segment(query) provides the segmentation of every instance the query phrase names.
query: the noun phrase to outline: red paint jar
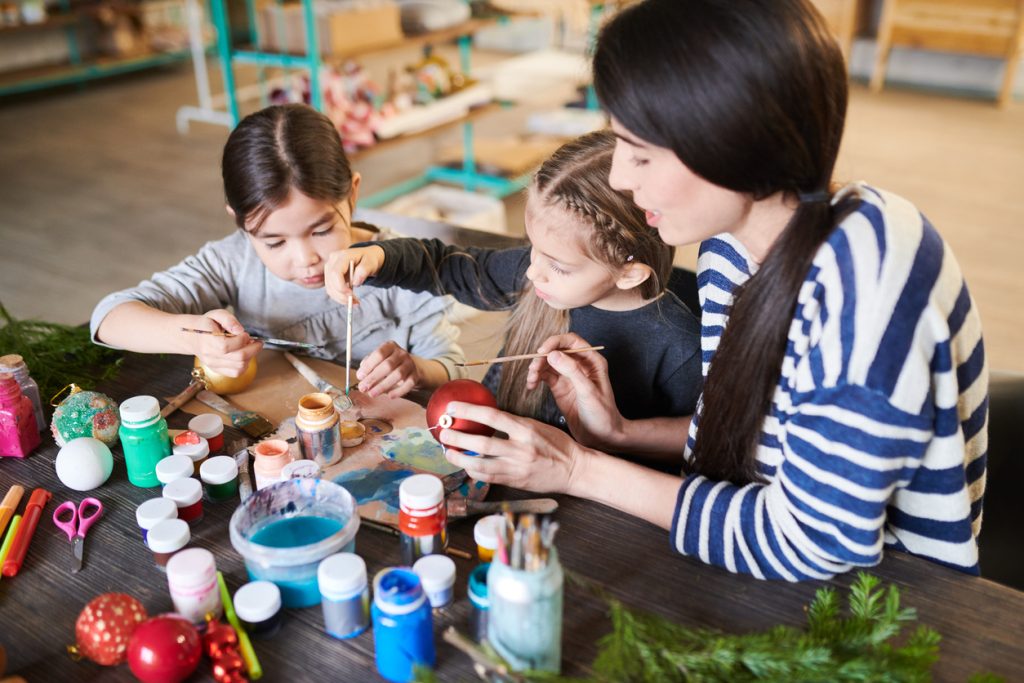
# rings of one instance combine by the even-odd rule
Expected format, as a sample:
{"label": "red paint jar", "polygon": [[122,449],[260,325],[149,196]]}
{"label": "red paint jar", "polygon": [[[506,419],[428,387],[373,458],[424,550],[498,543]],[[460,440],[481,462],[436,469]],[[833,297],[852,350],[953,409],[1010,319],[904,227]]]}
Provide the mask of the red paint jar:
{"label": "red paint jar", "polygon": [[175,480],[163,488],[163,496],[174,501],[178,509],[178,518],[185,521],[192,526],[197,523],[203,518],[203,487],[199,480],[192,478]]}
{"label": "red paint jar", "polygon": [[447,515],[443,484],[440,478],[429,474],[417,474],[403,480],[399,489],[399,529],[401,533],[401,554],[403,565],[412,566],[418,558],[428,555],[444,553],[447,545],[447,535],[446,531]]}
{"label": "red paint jar", "polygon": [[224,448],[224,434],[223,436],[224,425],[221,419],[218,415],[210,414],[202,414],[194,417],[190,420],[188,426],[190,430],[195,432],[208,441],[210,454],[219,454],[223,452]]}
{"label": "red paint jar", "polygon": [[207,440],[194,431],[190,430],[186,430],[176,435],[173,440],[172,449],[172,454],[186,456],[191,460],[193,467],[193,474],[198,474],[202,463],[206,460],[210,453],[210,447]]}

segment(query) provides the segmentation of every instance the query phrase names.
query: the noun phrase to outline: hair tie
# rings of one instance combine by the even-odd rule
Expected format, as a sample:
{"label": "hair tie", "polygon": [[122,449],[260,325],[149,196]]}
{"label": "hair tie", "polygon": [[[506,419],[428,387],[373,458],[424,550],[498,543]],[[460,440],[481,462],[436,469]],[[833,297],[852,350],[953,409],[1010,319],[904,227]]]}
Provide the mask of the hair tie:
{"label": "hair tie", "polygon": [[804,192],[798,193],[798,197],[800,204],[830,203],[831,199],[830,193],[826,190],[819,190],[814,192],[802,193]]}
{"label": "hair tie", "polygon": [[627,256],[626,261],[627,263],[633,261],[634,257],[633,255],[629,255],[630,256]]}

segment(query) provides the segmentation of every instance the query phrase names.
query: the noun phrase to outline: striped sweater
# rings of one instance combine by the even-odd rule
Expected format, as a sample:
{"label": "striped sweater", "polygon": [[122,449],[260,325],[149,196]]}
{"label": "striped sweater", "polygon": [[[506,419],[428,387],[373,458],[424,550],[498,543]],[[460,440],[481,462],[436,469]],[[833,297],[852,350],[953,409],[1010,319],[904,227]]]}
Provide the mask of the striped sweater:
{"label": "striped sweater", "polygon": [[[856,183],[841,190],[836,199],[857,195],[859,202],[818,251],[800,292],[772,409],[764,421],[756,460],[767,483],[738,486],[690,474],[679,490],[670,538],[676,550],[733,571],[791,581],[828,576],[880,562],[884,547],[902,550],[971,573],[978,573],[977,535],[980,529],[987,453],[988,376],[978,315],[953,254],[925,218],[905,199]],[[702,243],[697,271],[702,314],[703,371],[705,376],[726,323],[733,290],[751,276],[755,267],[742,245],[728,234]],[[700,404],[690,430],[686,454],[689,459],[699,424]]]}

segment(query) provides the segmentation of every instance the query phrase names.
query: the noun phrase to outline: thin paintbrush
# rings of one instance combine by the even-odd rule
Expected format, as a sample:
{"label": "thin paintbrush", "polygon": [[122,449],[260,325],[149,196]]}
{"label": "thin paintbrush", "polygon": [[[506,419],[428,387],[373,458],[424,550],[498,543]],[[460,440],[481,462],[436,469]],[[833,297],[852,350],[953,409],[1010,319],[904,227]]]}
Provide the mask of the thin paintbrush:
{"label": "thin paintbrush", "polygon": [[[312,350],[325,348],[324,346],[310,343],[266,337],[257,335],[249,334],[250,338],[254,341],[260,341],[266,344],[280,347]],[[181,327],[181,331],[229,338],[239,336],[233,333],[204,330],[195,328]]]}
{"label": "thin paintbrush", "polygon": [[[353,296],[350,292],[347,299],[346,338],[346,377],[345,382],[346,384],[345,393],[347,397],[350,392],[351,381],[350,377],[351,359],[352,324],[353,302]],[[349,279],[350,287],[353,280],[354,274],[354,262],[349,262]]]}
{"label": "thin paintbrush", "polygon": [[[456,366],[467,367],[530,359],[544,357],[549,354],[544,353],[535,353],[531,354],[527,354],[499,357],[489,359],[464,362],[455,364]],[[604,349],[604,346],[593,346],[589,347],[572,349],[556,349],[567,354],[579,353],[589,351],[600,351]]]}

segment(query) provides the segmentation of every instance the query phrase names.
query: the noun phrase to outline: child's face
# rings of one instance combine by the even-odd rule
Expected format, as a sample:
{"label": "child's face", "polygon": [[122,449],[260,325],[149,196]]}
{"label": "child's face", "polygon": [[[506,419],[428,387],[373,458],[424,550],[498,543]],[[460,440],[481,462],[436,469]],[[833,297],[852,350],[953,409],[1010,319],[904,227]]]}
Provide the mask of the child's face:
{"label": "child's face", "polygon": [[264,265],[277,277],[309,289],[324,287],[324,269],[328,255],[332,252],[348,248],[351,243],[351,222],[355,195],[336,204],[326,200],[315,200],[292,188],[287,198],[279,207],[269,214],[256,232],[246,231],[251,243]]}
{"label": "child's face", "polygon": [[588,228],[579,224],[578,220],[560,208],[539,206],[540,202],[531,195],[527,202],[525,220],[527,234],[531,242],[530,265],[525,274],[535,288],[536,294],[554,309],[570,309],[590,305],[611,310],[635,306],[636,295],[617,286],[618,274],[604,264],[595,261],[579,248],[577,235]]}

